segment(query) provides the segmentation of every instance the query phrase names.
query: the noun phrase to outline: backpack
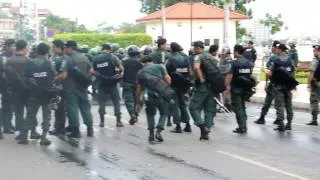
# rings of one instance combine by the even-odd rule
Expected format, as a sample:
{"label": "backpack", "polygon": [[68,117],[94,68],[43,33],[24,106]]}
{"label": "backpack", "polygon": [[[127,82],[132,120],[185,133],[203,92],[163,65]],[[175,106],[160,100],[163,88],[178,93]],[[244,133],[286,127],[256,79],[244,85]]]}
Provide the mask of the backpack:
{"label": "backpack", "polygon": [[92,84],[92,78],[89,76],[85,74],[78,68],[76,63],[74,59],[72,61],[72,66],[68,69],[68,73],[77,84],[86,89]]}
{"label": "backpack", "polygon": [[189,65],[189,60],[187,56],[184,57],[184,61],[182,64],[178,64],[169,59],[168,63],[166,67],[169,74],[172,80],[172,82],[171,86],[176,89],[183,91],[185,91],[191,87],[193,86],[193,84],[189,75],[189,69],[188,71]]}
{"label": "backpack", "polygon": [[201,69],[204,74],[206,79],[211,85],[212,89],[215,94],[219,94],[223,92],[225,89],[225,85],[223,76],[219,68],[215,62],[214,63],[214,58],[210,55],[208,55],[204,54],[203,56],[202,54],[201,65]]}
{"label": "backpack", "polygon": [[108,54],[102,56],[94,62],[94,68],[96,71],[95,75],[102,86],[115,86],[121,77],[121,75],[117,73],[116,69],[116,65],[112,61],[113,56],[112,54]]}
{"label": "backpack", "polygon": [[274,61],[274,69],[272,74],[273,74],[271,78],[271,82],[275,83],[274,84],[283,86],[288,90],[292,90],[296,88],[299,84],[299,82],[295,80],[294,75],[293,77],[290,73],[294,72],[294,67],[293,63],[290,58],[288,60],[284,62],[278,59],[279,60]]}
{"label": "backpack", "polygon": [[39,65],[32,61],[30,61],[27,65],[25,74],[27,79],[26,80],[26,86],[29,91],[37,95],[43,95],[51,97],[52,96],[63,88],[60,86],[56,85],[54,78],[55,78],[55,73],[52,66],[51,62],[48,60],[44,63]]}
{"label": "backpack", "polygon": [[314,78],[316,81],[320,81],[320,58],[317,58],[316,60],[318,64],[318,65],[315,72],[314,73]]}
{"label": "backpack", "polygon": [[152,74],[148,73],[143,73],[138,76],[138,80],[139,84],[152,90],[156,92],[168,102],[172,102],[172,99],[173,101],[175,95],[175,91],[161,78]]}

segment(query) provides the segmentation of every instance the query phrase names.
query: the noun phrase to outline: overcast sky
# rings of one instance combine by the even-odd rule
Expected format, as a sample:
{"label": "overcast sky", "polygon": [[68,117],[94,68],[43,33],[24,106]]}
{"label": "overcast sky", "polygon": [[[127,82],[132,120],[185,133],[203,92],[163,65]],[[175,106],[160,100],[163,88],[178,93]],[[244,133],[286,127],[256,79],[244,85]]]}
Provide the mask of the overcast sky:
{"label": "overcast sky", "polygon": [[[32,0],[38,2],[39,7],[49,9],[55,14],[71,18],[75,18],[78,17],[79,22],[83,23],[92,28],[99,22],[105,21],[109,24],[115,25],[124,22],[135,22],[136,19],[143,16],[139,11],[141,6],[139,0]],[[289,28],[289,35],[320,35],[320,21],[317,17],[319,16],[320,2],[319,0],[302,0],[304,1],[296,0],[256,0],[257,2],[252,3],[250,6],[253,10],[255,18],[263,18],[266,13],[274,15],[281,13],[286,24]],[[14,0],[18,5],[19,0]]]}

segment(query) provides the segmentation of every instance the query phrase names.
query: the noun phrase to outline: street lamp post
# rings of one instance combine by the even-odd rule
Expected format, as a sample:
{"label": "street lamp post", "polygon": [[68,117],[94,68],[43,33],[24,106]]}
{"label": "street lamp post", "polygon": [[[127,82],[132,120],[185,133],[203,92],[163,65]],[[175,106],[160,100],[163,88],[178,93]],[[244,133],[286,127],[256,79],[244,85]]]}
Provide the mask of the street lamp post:
{"label": "street lamp post", "polygon": [[223,44],[225,45],[229,45],[229,30],[228,28],[230,16],[230,10],[231,0],[225,0],[224,5],[224,20],[223,33],[224,31],[223,36]]}
{"label": "street lamp post", "polygon": [[193,37],[193,1],[191,0],[189,1],[190,5],[190,44],[192,47]]}
{"label": "street lamp post", "polygon": [[166,37],[166,33],[165,35],[166,32],[165,30],[166,28],[166,20],[165,5],[165,1],[163,0],[161,0],[161,4],[162,14],[162,37],[165,38]]}

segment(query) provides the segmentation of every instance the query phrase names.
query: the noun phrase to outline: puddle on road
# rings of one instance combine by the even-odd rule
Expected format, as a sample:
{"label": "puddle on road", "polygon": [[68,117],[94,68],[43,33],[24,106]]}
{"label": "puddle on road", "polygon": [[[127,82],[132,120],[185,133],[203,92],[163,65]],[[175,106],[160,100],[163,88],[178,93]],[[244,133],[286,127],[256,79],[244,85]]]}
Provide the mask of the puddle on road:
{"label": "puddle on road", "polygon": [[199,171],[204,174],[208,174],[209,175],[213,177],[211,178],[222,180],[226,180],[230,178],[226,177],[225,177],[212,170],[205,168],[195,164],[190,164],[185,161],[185,160],[177,158],[178,157],[168,155],[168,154],[160,152],[158,152],[155,150],[151,148],[149,148],[147,152],[152,155],[156,156],[160,158],[165,159],[169,161],[177,163],[181,165],[189,167]]}
{"label": "puddle on road", "polygon": [[114,154],[108,152],[104,149],[99,151],[97,147],[90,142],[85,143],[85,142],[72,139],[59,139],[63,141],[56,140],[58,141],[48,148],[43,150],[46,154],[54,158],[61,163],[73,163],[77,166],[84,168],[86,174],[90,180],[111,180],[115,179],[120,180],[155,180],[153,179],[161,180],[165,180],[166,178],[154,175],[156,173],[146,170],[142,169],[138,169],[124,160],[120,157]]}

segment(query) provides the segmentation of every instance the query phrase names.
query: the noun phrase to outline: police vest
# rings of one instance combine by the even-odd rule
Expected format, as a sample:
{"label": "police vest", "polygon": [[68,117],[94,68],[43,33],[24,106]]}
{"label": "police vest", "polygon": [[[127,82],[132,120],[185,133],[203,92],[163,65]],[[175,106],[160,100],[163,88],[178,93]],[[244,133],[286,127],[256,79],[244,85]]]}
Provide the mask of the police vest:
{"label": "police vest", "polygon": [[276,85],[280,85],[282,87],[288,90],[292,90],[293,89],[299,84],[295,79],[293,74],[294,72],[294,66],[290,57],[285,61],[283,61],[280,59],[275,60],[273,64],[274,68],[273,69],[271,80],[272,83]]}
{"label": "police vest", "polygon": [[318,81],[320,81],[320,58],[316,58],[316,60],[318,64],[315,72],[314,73],[314,79]]}
{"label": "police vest", "polygon": [[171,86],[177,89],[185,90],[186,89],[192,86],[191,80],[189,74],[189,60],[187,56],[183,56],[183,61],[178,61],[175,59],[169,59],[168,63],[166,67],[168,72],[172,79],[172,83]]}
{"label": "police vest", "polygon": [[41,64],[37,64],[37,63],[33,61],[30,61],[27,65],[26,69],[27,87],[31,92],[40,93],[52,93],[60,90],[62,89],[56,86],[54,81],[55,75],[55,73],[53,69],[52,64],[48,59]]}
{"label": "police vest", "polygon": [[116,85],[119,79],[118,75],[116,71],[116,66],[112,60],[113,56],[112,54],[103,54],[94,61],[94,65],[93,65],[96,72],[96,76],[98,80],[102,86],[112,86]]}
{"label": "police vest", "polygon": [[124,72],[123,82],[132,84],[136,84],[137,76],[138,71],[143,67],[141,63],[140,63],[138,59],[131,58],[123,62]]}
{"label": "police vest", "polygon": [[243,61],[245,62],[235,61],[233,62],[234,70],[234,76],[232,82],[232,86],[235,88],[246,89],[250,89],[255,86],[254,85],[255,82],[251,81],[254,80],[251,78],[252,70],[253,66],[251,61],[247,60]]}

